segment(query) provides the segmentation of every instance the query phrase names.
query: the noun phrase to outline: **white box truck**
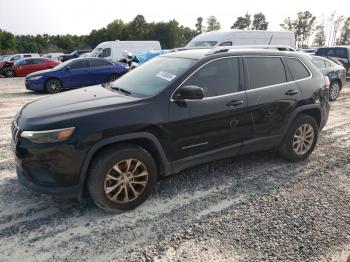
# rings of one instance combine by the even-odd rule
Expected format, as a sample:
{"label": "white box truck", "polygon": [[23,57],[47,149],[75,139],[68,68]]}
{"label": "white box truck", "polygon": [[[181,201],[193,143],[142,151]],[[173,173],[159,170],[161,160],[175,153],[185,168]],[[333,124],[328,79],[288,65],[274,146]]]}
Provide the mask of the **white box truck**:
{"label": "white box truck", "polygon": [[219,46],[225,46],[248,45],[278,45],[289,46],[295,49],[295,39],[294,32],[286,31],[275,31],[253,30],[231,30],[229,31],[216,31],[204,33],[197,36],[190,41],[190,42],[185,46],[189,48],[204,47],[211,48]]}
{"label": "white box truck", "polygon": [[127,51],[135,55],[135,54],[148,51],[155,50],[161,50],[161,46],[159,41],[121,41],[117,40],[115,41],[109,41],[100,43],[91,53],[89,56],[92,57],[100,57],[117,61],[121,60],[123,58],[122,53],[123,51]]}

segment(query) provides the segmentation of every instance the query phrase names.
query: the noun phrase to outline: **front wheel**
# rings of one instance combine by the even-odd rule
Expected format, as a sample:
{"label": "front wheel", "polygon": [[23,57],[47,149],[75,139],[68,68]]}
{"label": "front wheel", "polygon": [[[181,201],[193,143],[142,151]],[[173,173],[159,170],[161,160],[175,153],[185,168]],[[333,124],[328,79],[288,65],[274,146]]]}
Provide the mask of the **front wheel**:
{"label": "front wheel", "polygon": [[156,184],[157,178],[157,170],[155,162],[151,155],[147,151],[140,147],[126,144],[111,148],[100,153],[95,157],[88,174],[87,186],[91,197],[97,206],[108,211],[121,211],[133,209],[145,201],[152,192]]}
{"label": "front wheel", "polygon": [[338,97],[340,93],[340,85],[338,81],[335,81],[330,85],[329,90],[329,100],[331,101],[335,101]]}
{"label": "front wheel", "polygon": [[11,68],[6,68],[4,71],[5,78],[6,77],[14,77],[15,75],[15,71]]}
{"label": "front wheel", "polygon": [[45,86],[45,90],[49,93],[51,94],[58,93],[60,92],[62,87],[61,82],[57,79],[50,79],[46,81]]}
{"label": "front wheel", "polygon": [[279,151],[283,157],[291,161],[300,161],[304,160],[311,154],[315,147],[318,137],[318,125],[315,119],[311,116],[302,114],[295,119],[292,123],[288,130],[286,135],[280,147]]}

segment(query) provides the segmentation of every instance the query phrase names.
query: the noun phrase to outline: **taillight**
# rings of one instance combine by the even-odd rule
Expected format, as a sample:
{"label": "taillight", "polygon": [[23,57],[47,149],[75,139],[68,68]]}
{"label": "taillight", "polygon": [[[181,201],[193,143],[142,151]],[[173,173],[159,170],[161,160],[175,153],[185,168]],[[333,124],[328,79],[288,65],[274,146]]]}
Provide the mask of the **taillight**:
{"label": "taillight", "polygon": [[330,84],[329,78],[326,76],[324,76],[324,86],[327,88],[329,88]]}

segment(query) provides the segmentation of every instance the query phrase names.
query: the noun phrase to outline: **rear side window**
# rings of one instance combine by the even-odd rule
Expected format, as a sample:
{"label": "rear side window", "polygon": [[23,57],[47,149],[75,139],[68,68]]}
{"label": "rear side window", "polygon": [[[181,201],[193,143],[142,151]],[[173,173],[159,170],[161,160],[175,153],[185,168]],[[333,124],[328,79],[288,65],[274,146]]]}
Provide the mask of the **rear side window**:
{"label": "rear side window", "polygon": [[247,65],[247,69],[249,77],[249,89],[253,89],[272,85],[281,84],[286,82],[286,74],[284,66],[280,57],[246,57],[245,60]]}
{"label": "rear side window", "polygon": [[341,58],[347,58],[347,50],[344,48],[336,48],[335,51],[335,56]]}
{"label": "rear side window", "polygon": [[320,69],[325,68],[325,61],[323,59],[315,57],[313,57],[312,60],[313,64],[317,66],[316,67]]}
{"label": "rear side window", "polygon": [[32,55],[24,55],[24,58],[32,57]]}
{"label": "rear side window", "polygon": [[233,93],[239,91],[239,67],[238,58],[224,58],[211,62],[204,66],[200,69],[188,79],[184,85],[193,85],[198,86],[204,89],[205,97],[210,97],[228,94]]}
{"label": "rear side window", "polygon": [[76,69],[87,68],[89,67],[88,62],[87,60],[78,60],[80,61],[73,62],[70,66],[71,69]]}
{"label": "rear side window", "polygon": [[35,64],[43,64],[44,62],[44,60],[42,59],[32,59],[34,65]]}
{"label": "rear side window", "polygon": [[325,60],[324,63],[325,61],[325,67],[327,68],[332,67],[331,63],[330,62]]}
{"label": "rear side window", "polygon": [[108,62],[101,59],[94,59],[90,60],[90,66],[93,67],[100,67],[107,66],[111,66],[111,63]]}
{"label": "rear side window", "polygon": [[290,70],[294,80],[298,80],[306,78],[310,76],[310,74],[304,64],[297,59],[291,58],[287,58],[286,61],[287,64],[289,69]]}

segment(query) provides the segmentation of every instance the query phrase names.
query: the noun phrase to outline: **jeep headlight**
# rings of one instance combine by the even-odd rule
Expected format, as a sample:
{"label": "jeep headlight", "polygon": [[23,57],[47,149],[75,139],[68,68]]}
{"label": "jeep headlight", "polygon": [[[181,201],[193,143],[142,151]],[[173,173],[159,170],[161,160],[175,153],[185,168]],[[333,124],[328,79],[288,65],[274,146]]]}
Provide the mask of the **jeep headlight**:
{"label": "jeep headlight", "polygon": [[57,129],[53,130],[37,131],[22,131],[20,135],[21,138],[24,138],[30,141],[30,142],[39,144],[44,143],[55,143],[64,141],[70,138],[73,134],[75,130],[75,127],[69,127],[71,128]]}

